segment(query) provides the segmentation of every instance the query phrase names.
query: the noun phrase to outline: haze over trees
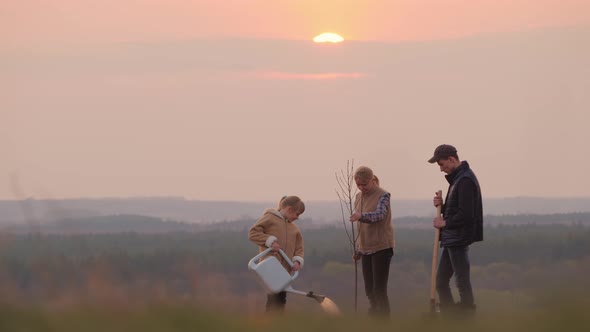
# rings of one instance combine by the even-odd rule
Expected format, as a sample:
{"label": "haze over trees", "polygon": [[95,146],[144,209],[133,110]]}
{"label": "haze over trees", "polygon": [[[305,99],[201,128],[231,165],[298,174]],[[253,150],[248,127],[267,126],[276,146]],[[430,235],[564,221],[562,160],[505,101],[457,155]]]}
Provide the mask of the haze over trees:
{"label": "haze over trees", "polygon": [[[118,301],[142,303],[152,301],[188,301],[192,303],[220,306],[228,310],[262,310],[264,293],[254,275],[245,268],[248,260],[256,254],[256,247],[247,240],[247,231],[254,219],[203,225],[197,225],[132,215],[120,215],[95,218],[69,219],[28,232],[23,229],[13,232],[4,231],[0,240],[0,294],[3,301],[16,301],[20,303],[58,303],[62,301]],[[484,312],[502,311],[510,308],[535,306],[553,291],[561,294],[575,290],[578,295],[585,294],[586,275],[590,270],[590,214],[572,214],[505,216],[488,216],[484,242],[473,245],[472,252],[474,286]],[[307,228],[305,218],[300,222],[306,243],[305,268],[294,285],[296,289],[311,290],[328,295],[346,311],[352,307],[352,265],[346,236],[340,225]],[[411,311],[420,307],[428,296],[429,269],[433,232],[429,225],[430,219],[414,217],[396,220],[396,248],[391,270],[390,295],[393,307],[399,311]],[[293,296],[290,301],[296,310],[310,310],[306,301]],[[360,309],[366,300],[361,296]]]}
{"label": "haze over trees", "polygon": [[[257,218],[267,207],[274,206],[277,202],[247,202],[190,200],[179,197],[140,197],[134,198],[69,199],[57,200],[47,200],[29,199],[20,201],[0,200],[0,226],[34,223],[44,223],[67,219],[78,219],[114,215],[142,215],[161,219],[197,223],[209,223]],[[484,199],[485,213],[491,215],[540,214],[554,214],[590,212],[590,198],[556,198],[515,197],[511,198],[494,198]],[[306,202],[307,209],[303,217],[318,225],[329,225],[341,218],[340,206],[335,197],[335,201],[312,201]],[[392,212],[394,218],[417,216],[422,217],[430,217],[434,213],[430,199],[421,200],[396,200],[392,202]]]}

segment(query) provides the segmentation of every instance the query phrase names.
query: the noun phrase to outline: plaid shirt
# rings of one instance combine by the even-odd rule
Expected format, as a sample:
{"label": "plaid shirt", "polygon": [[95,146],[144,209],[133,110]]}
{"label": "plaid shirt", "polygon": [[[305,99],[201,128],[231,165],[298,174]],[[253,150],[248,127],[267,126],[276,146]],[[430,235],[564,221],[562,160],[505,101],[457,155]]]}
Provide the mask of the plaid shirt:
{"label": "plaid shirt", "polygon": [[366,223],[374,223],[384,219],[386,215],[390,205],[390,193],[384,193],[380,198],[377,207],[376,211],[372,212],[362,212],[359,221]]}

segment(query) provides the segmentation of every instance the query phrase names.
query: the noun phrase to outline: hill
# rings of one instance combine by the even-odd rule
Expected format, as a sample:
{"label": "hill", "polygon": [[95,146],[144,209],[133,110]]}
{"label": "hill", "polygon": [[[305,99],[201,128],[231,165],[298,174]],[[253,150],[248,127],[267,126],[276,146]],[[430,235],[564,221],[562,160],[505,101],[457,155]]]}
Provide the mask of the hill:
{"label": "hill", "polygon": [[[73,234],[139,233],[148,234],[188,232],[246,232],[256,220],[255,218],[244,218],[237,220],[202,223],[192,223],[169,220],[154,217],[124,214],[125,215],[115,215],[69,218],[42,223],[35,223],[11,225],[7,225],[2,228],[3,231],[13,233]],[[590,225],[590,213],[566,213],[542,215],[534,214],[512,215],[485,215],[484,222],[486,226],[521,225]],[[394,220],[395,227],[403,229],[419,229],[430,230],[432,226],[432,217],[399,217]],[[296,222],[304,232],[329,228],[342,228],[342,221],[337,221],[316,223],[311,219],[303,218]]]}
{"label": "hill", "polygon": [[[157,197],[153,198],[114,198],[92,199],[39,200],[31,199],[16,201],[0,200],[0,225],[31,224],[44,224],[66,219],[86,218],[115,215],[140,215],[149,217],[193,223],[205,223],[240,220],[252,220],[258,218],[267,207],[274,207],[277,203],[265,202],[199,201],[175,197]],[[484,214],[494,215],[583,213],[590,212],[590,198],[549,198],[515,197],[516,198],[484,199]],[[303,217],[316,224],[330,224],[342,220],[340,206],[337,201],[312,201],[306,204],[307,208]],[[411,216],[420,217],[430,217],[435,213],[430,200],[393,200],[392,205],[394,219]]]}

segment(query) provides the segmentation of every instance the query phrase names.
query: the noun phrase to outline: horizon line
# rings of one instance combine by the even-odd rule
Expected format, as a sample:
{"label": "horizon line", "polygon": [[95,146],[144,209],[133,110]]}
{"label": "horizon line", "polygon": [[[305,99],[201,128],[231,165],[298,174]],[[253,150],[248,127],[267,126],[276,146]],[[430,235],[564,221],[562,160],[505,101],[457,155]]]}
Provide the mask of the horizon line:
{"label": "horizon line", "polygon": [[[46,201],[89,200],[87,201],[98,200],[179,200],[191,202],[230,203],[242,203],[259,204],[273,202],[272,200],[246,200],[228,199],[222,200],[189,198],[184,196],[166,195],[161,196],[111,196],[89,197],[88,196],[55,198],[36,198],[32,196],[22,199],[14,199],[0,198],[0,202]],[[590,200],[590,196],[535,196],[520,195],[516,196],[501,196],[483,197],[483,200],[525,199],[554,200],[574,200],[578,199],[585,200]],[[397,198],[391,200],[393,201],[428,201],[432,198]],[[314,199],[304,200],[307,202],[314,202],[319,203],[326,202],[338,202],[337,198],[333,199]]]}

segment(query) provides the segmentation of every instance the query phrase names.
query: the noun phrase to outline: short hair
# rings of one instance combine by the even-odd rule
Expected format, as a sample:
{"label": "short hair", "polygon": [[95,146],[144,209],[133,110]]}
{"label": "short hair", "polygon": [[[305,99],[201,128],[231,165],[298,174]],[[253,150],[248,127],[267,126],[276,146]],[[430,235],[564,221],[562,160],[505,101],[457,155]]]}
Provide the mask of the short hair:
{"label": "short hair", "polygon": [[291,207],[297,211],[297,213],[301,214],[304,213],[305,209],[305,205],[301,199],[297,196],[283,196],[279,202],[279,203],[278,209],[280,210],[286,207]]}

